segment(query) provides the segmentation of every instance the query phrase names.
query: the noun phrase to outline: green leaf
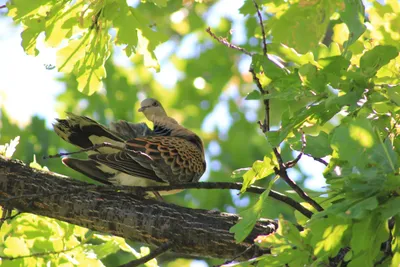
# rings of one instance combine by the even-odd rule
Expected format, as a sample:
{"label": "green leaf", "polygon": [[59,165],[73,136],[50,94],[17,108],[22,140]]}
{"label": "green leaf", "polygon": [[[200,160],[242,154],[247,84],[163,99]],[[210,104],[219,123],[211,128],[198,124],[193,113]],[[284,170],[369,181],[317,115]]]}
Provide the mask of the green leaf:
{"label": "green leaf", "polygon": [[233,171],[231,175],[231,178],[235,179],[236,178],[242,178],[244,174],[248,172],[248,171],[252,169],[253,168],[251,168],[247,167],[249,168],[241,168]]}
{"label": "green leaf", "polygon": [[[325,33],[330,20],[330,17],[335,9],[335,1],[325,0],[307,3],[307,4],[296,3],[291,4],[289,8],[281,15],[277,19],[269,21],[266,27],[271,29],[274,42],[281,43],[293,48],[301,53],[306,53],[313,48],[317,46],[319,42]],[[289,32],[292,34],[287,34]]]}
{"label": "green leaf", "polygon": [[5,256],[12,257],[25,256],[30,254],[30,251],[25,241],[22,237],[16,237],[10,236],[8,237],[7,237],[4,243],[4,248],[3,252]]}
{"label": "green leaf", "polygon": [[32,161],[29,165],[29,167],[34,168],[39,170],[48,171],[50,170],[45,166],[43,167],[38,163],[37,163],[36,159],[36,155],[34,155],[33,163]]}
{"label": "green leaf", "polygon": [[[113,20],[113,26],[117,29],[117,33],[115,43],[118,44],[126,44],[129,46],[136,47],[138,42],[137,30],[136,30],[139,25],[131,10],[124,0],[120,5],[120,9],[113,10],[108,14]],[[116,13],[114,16],[114,12]]]}
{"label": "green leaf", "polygon": [[385,204],[380,207],[379,212],[381,214],[382,220],[386,220],[393,216],[398,216],[396,215],[400,213],[399,207],[400,205],[400,197],[396,197],[389,199]]}
{"label": "green leaf", "polygon": [[381,67],[389,63],[390,61],[398,56],[398,51],[396,47],[388,45],[379,45],[368,51],[364,53],[360,60],[360,67],[361,71],[365,76],[369,77],[373,77]]}
{"label": "green leaf", "polygon": [[276,180],[276,178],[270,181],[266,189],[260,196],[257,202],[251,207],[241,212],[240,215],[242,218],[235,225],[230,228],[230,233],[234,233],[235,240],[239,243],[243,241],[247,237],[254,227],[258,219],[260,219],[263,209],[266,205],[268,198],[269,193],[273,185]]}
{"label": "green leaf", "polygon": [[168,0],[149,0],[149,1],[154,3],[156,5],[160,7],[166,7],[168,2]]}
{"label": "green leaf", "polygon": [[376,197],[374,196],[362,200],[357,203],[353,205],[347,210],[344,212],[350,217],[356,219],[360,219],[364,218],[368,211],[374,210],[378,207],[379,203]]}
{"label": "green leaf", "polygon": [[102,259],[106,257],[111,254],[113,254],[120,250],[119,244],[113,240],[111,240],[102,244],[96,245],[90,245],[90,249],[95,253],[98,259]]}
{"label": "green leaf", "polygon": [[248,100],[257,100],[261,99],[261,92],[260,94],[259,90],[254,90],[248,94],[245,99]]}
{"label": "green leaf", "polygon": [[243,176],[243,184],[240,192],[243,193],[245,192],[247,188],[257,180],[264,178],[274,173],[274,168],[278,165],[277,160],[274,153],[273,152],[272,148],[267,144],[266,148],[268,153],[264,158],[263,161],[259,161],[259,160],[253,163],[252,168],[247,171]]}
{"label": "green leaf", "polygon": [[393,101],[396,105],[400,106],[400,86],[392,86],[394,87],[390,87],[386,90],[388,91],[388,96],[389,96],[391,101]]}
{"label": "green leaf", "polygon": [[353,262],[353,266],[357,266],[356,263],[364,262],[368,265],[372,265],[376,261],[376,257],[378,256],[382,242],[388,240],[389,234],[386,226],[387,222],[385,221],[376,220],[374,215],[372,215],[359,222],[353,223],[351,242],[350,240],[350,245],[354,253],[352,261]]}
{"label": "green leaf", "polygon": [[276,131],[270,131],[266,133],[269,142],[272,147],[276,147],[286,138],[289,133],[293,131],[297,131],[303,124],[308,119],[312,116],[316,116],[323,113],[326,113],[326,110],[323,105],[315,105],[311,106],[307,106],[295,112],[295,114],[289,120],[285,121],[282,120],[282,125],[280,130]]}
{"label": "green leaf", "polygon": [[340,12],[340,16],[342,20],[347,26],[349,30],[350,34],[349,33],[349,38],[344,45],[346,51],[349,46],[353,44],[364,32],[366,28],[364,24],[364,19],[365,9],[363,4],[361,0],[344,0],[345,7],[344,11]]}
{"label": "green leaf", "polygon": [[332,135],[331,142],[331,146],[338,154],[341,159],[348,161],[351,165],[363,167],[368,161],[368,156],[366,153],[373,147],[378,143],[376,139],[370,123],[368,120],[359,118],[351,121],[347,124],[343,124],[335,129]]}
{"label": "green leaf", "polygon": [[312,233],[311,244],[314,248],[314,255],[318,257],[325,258],[335,256],[343,245],[344,243],[344,239],[349,232],[350,228],[349,220],[338,218],[333,215],[330,215],[326,218],[320,218],[311,222],[310,223],[310,229]]}
{"label": "green leaf", "polygon": [[[306,135],[306,146],[304,152],[313,156],[313,157],[320,158],[324,157],[331,154],[333,150],[330,146],[329,138],[328,134],[324,132],[320,132],[319,135],[315,136],[310,135]],[[300,139],[302,134],[298,134],[293,138],[289,140],[288,140],[290,145],[291,144],[293,149],[298,150],[296,151],[301,151],[302,145],[302,143]]]}
{"label": "green leaf", "polygon": [[397,267],[399,262],[400,262],[400,216],[398,215],[397,215],[393,218],[395,219],[395,223],[394,227],[392,231],[393,239],[391,244],[391,248],[393,255],[391,263],[391,267]]}
{"label": "green leaf", "polygon": [[254,54],[252,57],[252,66],[255,72],[258,73],[263,72],[265,77],[272,80],[278,79],[286,75],[285,71],[275,63],[272,61],[267,57],[263,55],[258,54]]}

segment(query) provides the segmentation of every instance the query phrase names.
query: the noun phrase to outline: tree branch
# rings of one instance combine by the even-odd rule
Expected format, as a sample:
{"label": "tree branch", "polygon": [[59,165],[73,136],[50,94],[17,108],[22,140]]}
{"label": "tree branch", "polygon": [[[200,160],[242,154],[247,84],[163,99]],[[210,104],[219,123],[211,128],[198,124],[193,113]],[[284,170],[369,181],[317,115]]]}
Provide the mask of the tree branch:
{"label": "tree branch", "polygon": [[323,208],[315,201],[310,197],[309,197],[307,193],[302,190],[289,176],[287,172],[287,168],[284,166],[280,166],[280,168],[275,168],[275,173],[281,177],[298,195],[312,206],[318,211],[323,211]]}
{"label": "tree branch", "polygon": [[[247,259],[269,253],[269,249],[261,249],[257,247],[246,250],[254,244],[254,240],[257,236],[272,233],[277,229],[277,223],[271,220],[265,219],[258,221],[249,236],[242,242],[237,245],[233,234],[228,231],[240,219],[237,215],[204,210],[186,208],[149,199],[142,199],[134,195],[123,192],[101,192],[94,190],[86,190],[86,183],[49,172],[44,172],[30,168],[15,160],[6,160],[0,156],[0,205],[9,208],[15,208],[23,212],[28,212],[57,219],[99,231],[122,237],[153,246],[159,247],[168,242],[172,243],[171,251],[193,256],[230,259],[239,254],[241,260]],[[62,191],[66,192],[63,194],[51,194]],[[30,198],[24,198],[27,194]],[[41,197],[31,197],[36,195]]]}
{"label": "tree branch", "polygon": [[[143,192],[152,191],[170,191],[184,189],[224,189],[241,190],[243,183],[215,182],[194,182],[192,183],[188,183],[182,184],[161,186],[139,187],[116,186],[110,187],[101,186],[96,190],[103,191],[101,190],[112,191],[121,190],[134,192],[138,190]],[[313,213],[307,209],[298,202],[291,198],[279,192],[272,190],[270,190],[269,196],[292,207],[310,219]],[[246,189],[246,192],[252,193],[261,194],[265,191],[265,188],[260,187],[256,186],[251,186]]]}
{"label": "tree branch", "polygon": [[261,13],[258,5],[256,1],[257,0],[253,0],[253,3],[257,11],[258,19],[259,17],[259,22],[262,34],[263,44],[263,52],[264,56],[267,56],[267,48],[266,39],[266,35],[264,27]]}
{"label": "tree branch", "polygon": [[240,47],[232,44],[227,41],[226,38],[216,36],[211,30],[209,26],[206,30],[207,33],[220,43],[232,49],[233,49],[237,50],[249,56],[252,56],[252,53],[249,52],[243,48]]}

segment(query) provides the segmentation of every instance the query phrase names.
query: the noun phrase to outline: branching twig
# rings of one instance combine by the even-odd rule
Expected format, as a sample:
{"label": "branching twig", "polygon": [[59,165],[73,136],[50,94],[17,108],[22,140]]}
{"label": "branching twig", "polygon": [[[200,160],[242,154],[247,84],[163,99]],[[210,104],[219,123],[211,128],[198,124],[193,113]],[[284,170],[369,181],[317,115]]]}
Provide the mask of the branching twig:
{"label": "branching twig", "polygon": [[249,250],[253,248],[253,247],[257,245],[254,244],[253,245],[249,247],[244,251],[240,253],[233,258],[226,261],[222,264],[221,265],[217,265],[214,267],[224,266],[233,262],[239,257],[240,257],[241,254],[245,253]]}
{"label": "branching twig", "polygon": [[286,168],[290,168],[294,167],[301,158],[304,153],[304,152],[306,145],[306,140],[304,131],[300,130],[302,134],[301,136],[302,146],[301,150],[298,156],[293,160],[286,163],[285,164]]}
{"label": "branching twig", "polygon": [[329,267],[335,267],[339,266],[339,265],[343,260],[346,255],[351,249],[348,247],[344,247],[346,248],[341,248],[338,253],[335,257],[329,259]]}
{"label": "branching twig", "polygon": [[307,193],[302,190],[288,175],[287,170],[287,168],[283,166],[280,166],[280,168],[275,168],[275,173],[281,177],[299,196],[311,205],[318,211],[323,211],[323,208],[315,201],[310,197],[309,197]]}
{"label": "branching twig", "polygon": [[168,251],[172,246],[173,244],[170,242],[168,242],[164,244],[151,251],[148,255],[142,257],[136,260],[134,260],[126,264],[120,265],[120,267],[135,267],[145,263]]}
{"label": "branching twig", "polygon": [[266,36],[263,23],[262,16],[258,5],[256,1],[257,0],[253,0],[254,5],[257,11],[257,13],[259,20],[260,25],[262,33],[263,43],[263,52],[264,56],[267,56],[267,51]]}
{"label": "branching twig", "polygon": [[304,155],[308,156],[314,159],[314,160],[319,162],[325,165],[326,166],[328,166],[328,162],[322,159],[323,158],[318,158],[311,155],[312,154],[304,153]]}
{"label": "branching twig", "polygon": [[252,53],[249,52],[243,48],[232,44],[227,41],[226,38],[216,36],[211,30],[209,26],[206,30],[207,33],[209,34],[216,40],[220,43],[232,49],[238,50],[239,51],[249,56],[252,56]]}

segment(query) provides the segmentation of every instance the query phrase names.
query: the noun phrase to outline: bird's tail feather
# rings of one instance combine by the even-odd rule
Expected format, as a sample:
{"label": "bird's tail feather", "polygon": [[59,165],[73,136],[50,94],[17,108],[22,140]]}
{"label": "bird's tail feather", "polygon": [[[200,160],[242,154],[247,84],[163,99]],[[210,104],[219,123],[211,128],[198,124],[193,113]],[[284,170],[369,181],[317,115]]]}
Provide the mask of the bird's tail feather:
{"label": "bird's tail feather", "polygon": [[63,158],[62,161],[65,165],[95,180],[105,184],[109,184],[111,183],[107,179],[115,175],[111,172],[106,172],[103,165],[92,160],[86,160],[70,158]]}
{"label": "bird's tail feather", "polygon": [[[79,116],[71,113],[67,113],[69,116],[65,119],[57,119],[53,126],[54,130],[61,138],[70,143],[78,147],[83,148],[89,148],[96,144],[100,144],[106,142],[113,144],[123,143],[124,141],[118,134],[108,129],[104,126],[89,118],[84,116]],[[111,149],[109,148],[102,148],[102,153],[113,151],[106,151]]]}

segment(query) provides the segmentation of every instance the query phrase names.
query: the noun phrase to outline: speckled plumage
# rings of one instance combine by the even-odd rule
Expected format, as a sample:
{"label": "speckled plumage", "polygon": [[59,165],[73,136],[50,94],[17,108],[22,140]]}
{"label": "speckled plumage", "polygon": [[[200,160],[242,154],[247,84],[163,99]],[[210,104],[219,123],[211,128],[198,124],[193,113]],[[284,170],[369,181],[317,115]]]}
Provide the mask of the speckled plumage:
{"label": "speckled plumage", "polygon": [[63,163],[73,169],[101,182],[119,185],[128,185],[147,186],[163,184],[176,184],[188,182],[197,182],[205,171],[206,167],[203,144],[200,138],[195,134],[181,125],[172,118],[168,117],[164,109],[158,101],[152,98],[143,100],[139,112],[143,112],[146,117],[155,124],[153,131],[144,123],[131,123],[120,121],[112,124],[110,129],[84,116],[79,116],[69,113],[69,118],[63,120],[58,119],[54,126],[55,132],[66,141],[82,148],[88,148],[96,144],[107,142],[122,148],[118,149],[105,147],[90,152],[87,160],[76,159],[68,157],[63,159]]}

